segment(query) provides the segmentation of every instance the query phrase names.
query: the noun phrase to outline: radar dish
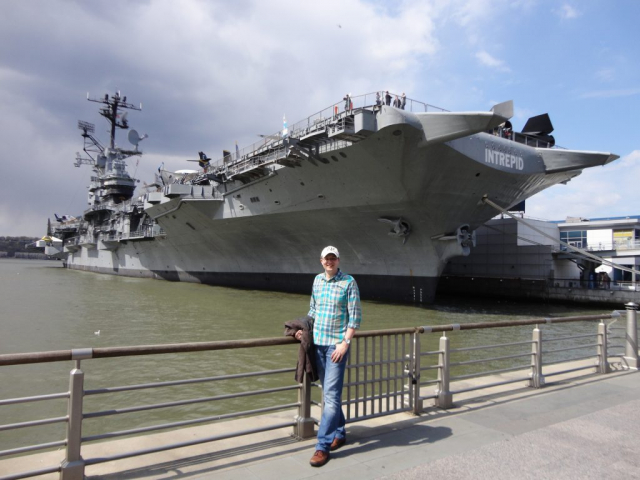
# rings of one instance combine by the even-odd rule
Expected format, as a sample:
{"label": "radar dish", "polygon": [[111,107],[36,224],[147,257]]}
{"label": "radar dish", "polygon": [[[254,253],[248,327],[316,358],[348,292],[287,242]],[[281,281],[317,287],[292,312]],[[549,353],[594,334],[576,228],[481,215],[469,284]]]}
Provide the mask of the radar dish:
{"label": "radar dish", "polygon": [[139,143],[142,138],[139,136],[138,132],[134,129],[133,129],[129,131],[128,137],[128,141],[133,145],[138,146]]}

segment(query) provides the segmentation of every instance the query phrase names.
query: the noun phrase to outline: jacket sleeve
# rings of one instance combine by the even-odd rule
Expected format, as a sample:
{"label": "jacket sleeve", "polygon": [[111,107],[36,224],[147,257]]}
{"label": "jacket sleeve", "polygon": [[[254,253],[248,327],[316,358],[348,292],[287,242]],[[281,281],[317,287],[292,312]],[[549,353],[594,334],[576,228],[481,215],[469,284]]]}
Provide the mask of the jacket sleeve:
{"label": "jacket sleeve", "polygon": [[310,302],[310,309],[307,315],[315,320],[316,316],[316,311],[315,290],[315,282],[314,280],[314,285],[312,288],[312,290]]}

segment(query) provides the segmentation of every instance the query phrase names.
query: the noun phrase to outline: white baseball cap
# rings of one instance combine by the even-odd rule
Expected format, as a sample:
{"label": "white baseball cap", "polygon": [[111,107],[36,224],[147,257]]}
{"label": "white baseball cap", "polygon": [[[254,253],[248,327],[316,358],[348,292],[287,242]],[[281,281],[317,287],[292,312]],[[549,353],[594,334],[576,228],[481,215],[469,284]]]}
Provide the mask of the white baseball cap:
{"label": "white baseball cap", "polygon": [[330,254],[334,254],[337,258],[341,258],[339,252],[337,248],[332,246],[328,246],[323,249],[321,254],[321,258],[325,258],[326,256]]}

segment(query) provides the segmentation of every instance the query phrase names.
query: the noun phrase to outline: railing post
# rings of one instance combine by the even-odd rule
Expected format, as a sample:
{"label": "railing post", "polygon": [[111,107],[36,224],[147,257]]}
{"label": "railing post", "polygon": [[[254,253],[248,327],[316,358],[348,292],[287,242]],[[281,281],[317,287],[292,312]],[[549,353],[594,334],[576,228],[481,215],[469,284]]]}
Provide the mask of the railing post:
{"label": "railing post", "polygon": [[70,371],[70,395],[68,403],[68,411],[66,457],[61,464],[60,480],[80,480],[84,479],[84,475],[85,463],[81,455],[81,443],[83,411],[84,379],[84,373],[80,368],[80,358],[73,353],[78,351],[72,350],[72,354],[72,358],[76,357],[76,363],[75,368]]}
{"label": "railing post", "polygon": [[626,352],[623,358],[625,367],[629,369],[638,370],[640,366],[638,354],[637,322],[637,317],[638,303],[630,302],[624,305],[627,310],[626,346]]}
{"label": "railing post", "polygon": [[605,374],[611,372],[608,360],[608,355],[607,344],[608,340],[607,335],[607,326],[602,319],[598,326],[598,345],[597,349],[598,359],[598,373]]}
{"label": "railing post", "polygon": [[420,381],[421,373],[420,369],[421,361],[421,343],[420,338],[421,334],[416,330],[412,335],[412,372],[411,376],[412,380],[413,401],[412,408],[413,414],[419,415],[423,408],[423,402],[420,396]]}
{"label": "railing post", "polygon": [[449,339],[443,331],[443,335],[440,339],[439,344],[439,362],[440,366],[438,370],[438,389],[436,392],[435,404],[440,408],[446,409],[452,407],[452,394],[450,391],[450,356]]}
{"label": "railing post", "polygon": [[531,364],[532,370],[530,376],[529,386],[533,388],[540,388],[544,386],[545,380],[542,371],[542,333],[538,325],[536,325],[533,331],[532,340],[532,355]]}
{"label": "railing post", "polygon": [[303,381],[299,390],[298,391],[298,400],[300,404],[298,414],[295,418],[296,422],[293,433],[294,437],[301,439],[306,439],[314,436],[314,422],[311,416],[311,380],[309,375],[305,372],[304,373]]}

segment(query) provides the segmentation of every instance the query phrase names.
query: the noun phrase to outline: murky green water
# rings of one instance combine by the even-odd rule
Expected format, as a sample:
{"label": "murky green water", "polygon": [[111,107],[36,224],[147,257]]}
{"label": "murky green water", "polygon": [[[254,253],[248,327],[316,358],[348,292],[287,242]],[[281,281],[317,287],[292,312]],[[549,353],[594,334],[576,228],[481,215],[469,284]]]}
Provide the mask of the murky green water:
{"label": "murky green water", "polygon": [[[4,259],[0,261],[0,300],[2,307],[0,326],[0,354],[68,349],[72,348],[141,345],[273,337],[283,335],[283,322],[307,314],[309,299],[307,295],[227,289],[202,285],[110,276],[66,270],[57,262]],[[86,389],[229,374],[295,366],[297,346],[275,348],[136,357],[82,361]],[[605,313],[602,309],[553,305],[447,298],[428,308],[363,301],[363,330],[457,323],[503,321],[508,319]],[[85,397],[86,412],[224,394],[235,389],[255,389],[291,384],[291,374],[276,376],[263,376],[231,384],[221,382]],[[249,410],[273,404],[273,398],[258,396],[226,402],[213,402],[93,419],[84,422],[84,435],[220,414],[235,409]],[[12,398],[67,391],[71,361],[48,364],[0,367],[0,399]],[[63,399],[0,408],[0,424],[66,415],[66,405]],[[62,424],[43,427],[34,427],[0,433],[0,450],[63,439],[65,430]],[[458,346],[499,343],[529,339],[531,328],[497,329],[452,334],[452,345]],[[595,332],[595,325],[575,324],[572,331]],[[437,349],[437,335],[422,337],[428,348]],[[282,403],[296,401],[296,392],[280,394]]]}

